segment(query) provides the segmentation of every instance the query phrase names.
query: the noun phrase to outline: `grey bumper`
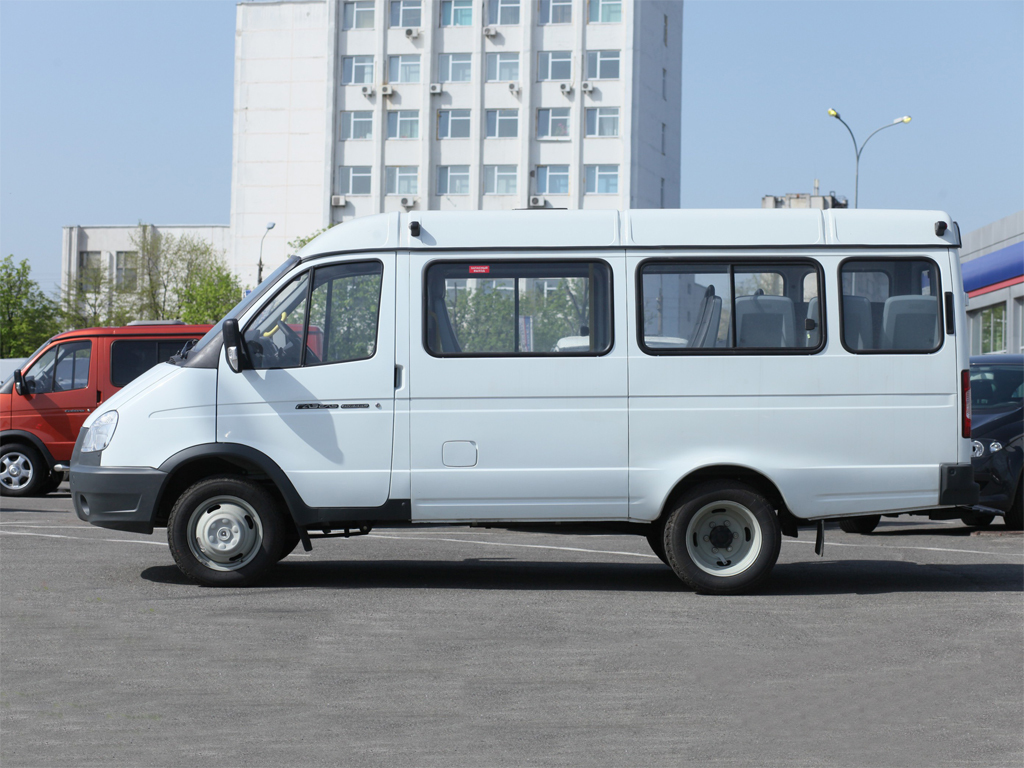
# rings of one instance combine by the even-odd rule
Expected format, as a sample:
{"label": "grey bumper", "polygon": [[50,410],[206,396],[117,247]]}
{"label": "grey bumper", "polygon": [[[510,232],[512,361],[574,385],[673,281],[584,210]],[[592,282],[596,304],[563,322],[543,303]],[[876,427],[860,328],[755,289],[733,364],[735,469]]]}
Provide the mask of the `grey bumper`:
{"label": "grey bumper", "polygon": [[150,534],[154,531],[153,521],[158,495],[167,475],[159,470],[147,468],[87,466],[73,462],[70,474],[70,489],[76,513],[81,520],[104,528]]}
{"label": "grey bumper", "polygon": [[978,503],[981,488],[974,481],[973,465],[969,464],[945,464],[940,466],[940,485],[939,506],[971,506]]}

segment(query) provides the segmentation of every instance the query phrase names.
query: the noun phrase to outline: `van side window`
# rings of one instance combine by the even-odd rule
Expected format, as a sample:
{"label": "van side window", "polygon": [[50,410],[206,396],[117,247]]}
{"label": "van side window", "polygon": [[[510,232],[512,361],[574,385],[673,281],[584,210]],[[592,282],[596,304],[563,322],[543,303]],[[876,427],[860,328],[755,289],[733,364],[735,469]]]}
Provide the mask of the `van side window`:
{"label": "van side window", "polygon": [[77,341],[61,344],[48,350],[24,375],[27,392],[34,394],[69,391],[86,388],[88,384],[91,353],[91,341]]}
{"label": "van side window", "polygon": [[924,259],[849,259],[840,264],[842,343],[847,350],[856,353],[887,352],[933,352],[942,345],[939,272],[934,262]]}
{"label": "van side window", "polygon": [[767,262],[749,263],[669,261],[650,261],[641,265],[640,302],[641,348],[652,354],[691,352],[707,353],[743,350],[757,351],[774,350],[813,352],[820,348],[822,336],[822,312],[819,297],[821,280],[820,269],[812,262]]}
{"label": "van side window", "polygon": [[158,363],[165,362],[173,355],[179,352],[185,343],[186,339],[117,340],[111,344],[110,378],[113,385],[117,387],[123,387]]}
{"label": "van side window", "polygon": [[495,356],[602,355],[612,347],[611,272],[607,263],[599,261],[534,262],[526,261],[504,261],[481,257],[479,261],[431,264],[426,271],[425,324],[425,347],[434,356]]}
{"label": "van side window", "polygon": [[254,369],[271,369],[297,367],[301,362],[309,277],[309,272],[304,272],[287,283],[283,289],[273,298],[247,327],[244,334],[246,349]]}
{"label": "van side window", "polygon": [[310,318],[307,331],[304,365],[353,361],[371,358],[375,353],[383,269],[381,262],[339,264],[317,269],[314,276],[311,299]]}

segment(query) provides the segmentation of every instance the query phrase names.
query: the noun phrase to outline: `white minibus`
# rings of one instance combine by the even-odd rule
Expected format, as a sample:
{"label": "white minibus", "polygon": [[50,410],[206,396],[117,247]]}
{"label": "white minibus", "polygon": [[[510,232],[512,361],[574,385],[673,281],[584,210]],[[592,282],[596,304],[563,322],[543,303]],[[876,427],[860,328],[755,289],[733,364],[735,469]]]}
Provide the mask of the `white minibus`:
{"label": "white minibus", "polygon": [[801,526],[817,527],[819,549],[829,519],[954,509],[978,500],[971,467],[968,344],[956,225],[942,212],[821,210],[673,210],[418,212],[372,215],[335,226],[292,256],[193,347],[133,381],[88,417],[71,463],[71,488],[77,516],[98,526],[147,533],[165,526],[173,556],[184,574],[203,585],[250,585],[301,542],[416,524],[570,530],[574,524],[645,536],[656,554],[696,591],[721,594],[748,591],[766,581],[778,557],[782,535],[796,536]]}

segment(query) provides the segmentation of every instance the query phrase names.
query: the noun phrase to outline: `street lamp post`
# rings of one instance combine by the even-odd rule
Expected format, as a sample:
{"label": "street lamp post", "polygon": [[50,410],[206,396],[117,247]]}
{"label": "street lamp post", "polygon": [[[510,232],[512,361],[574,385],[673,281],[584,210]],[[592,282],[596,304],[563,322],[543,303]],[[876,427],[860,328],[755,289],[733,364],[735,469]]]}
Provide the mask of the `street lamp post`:
{"label": "street lamp post", "polygon": [[847,129],[850,134],[854,146],[856,159],[855,168],[855,208],[858,208],[859,192],[859,161],[863,150],[869,140],[877,133],[886,128],[893,127],[900,124],[908,123],[912,120],[910,116],[906,116],[900,117],[872,132],[858,148],[856,140],[852,131],[848,125],[842,119],[837,111],[833,109],[829,109],[828,114],[841,122]]}
{"label": "street lamp post", "polygon": [[258,267],[257,285],[263,282],[263,270],[262,253],[263,243],[267,234],[275,227],[275,222],[268,222],[266,226],[266,231],[261,239],[259,256]]}

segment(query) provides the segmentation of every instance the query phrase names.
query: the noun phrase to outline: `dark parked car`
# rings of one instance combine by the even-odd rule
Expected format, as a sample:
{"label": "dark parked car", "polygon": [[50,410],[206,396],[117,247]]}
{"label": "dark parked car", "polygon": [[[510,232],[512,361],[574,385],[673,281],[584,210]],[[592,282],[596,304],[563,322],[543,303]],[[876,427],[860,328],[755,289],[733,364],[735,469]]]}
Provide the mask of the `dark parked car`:
{"label": "dark parked car", "polygon": [[986,526],[994,517],[980,508],[989,508],[1003,512],[1006,527],[1020,531],[1024,525],[1024,505],[1022,475],[1024,463],[1024,371],[1024,355],[999,355],[973,356],[970,361],[971,371],[973,464],[975,480],[981,487],[978,509],[964,515],[964,523]]}

